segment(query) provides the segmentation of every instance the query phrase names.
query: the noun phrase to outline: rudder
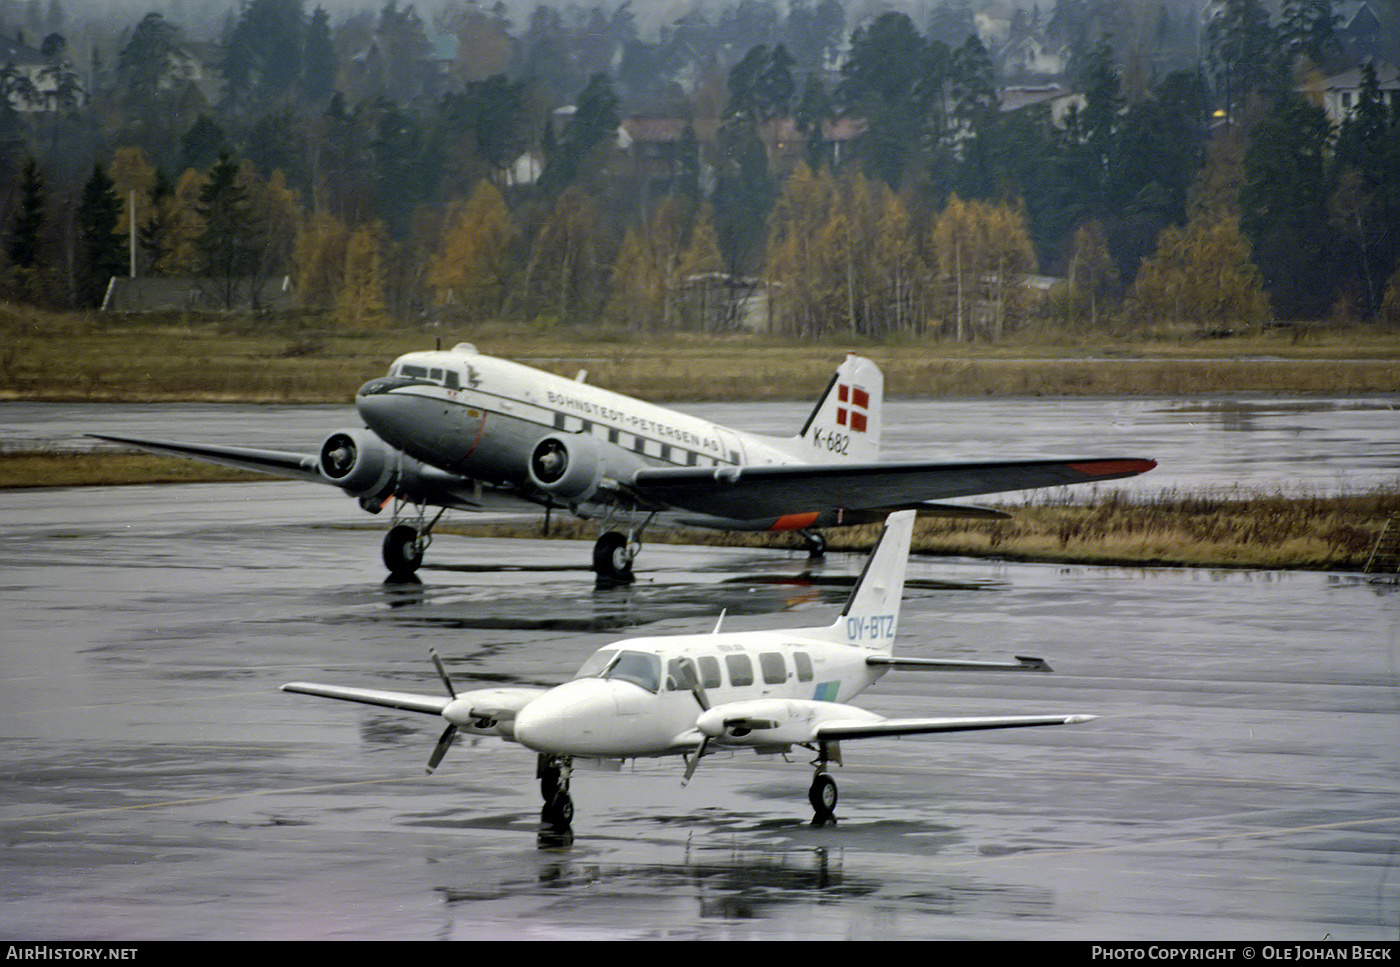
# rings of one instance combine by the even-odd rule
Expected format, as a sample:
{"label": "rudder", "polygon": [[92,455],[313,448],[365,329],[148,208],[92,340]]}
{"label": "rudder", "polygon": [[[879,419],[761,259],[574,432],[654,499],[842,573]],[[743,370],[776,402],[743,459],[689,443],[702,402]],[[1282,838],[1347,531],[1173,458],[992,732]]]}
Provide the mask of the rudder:
{"label": "rudder", "polygon": [[838,639],[851,645],[889,653],[892,649],[896,635],[916,512],[908,510],[894,513],[889,516],[880,538],[872,551],[841,615],[831,629]]}
{"label": "rudder", "polygon": [[849,352],[847,357],[837,368],[826,390],[818,401],[798,436],[809,445],[811,457],[815,462],[875,462],[879,458],[881,443],[883,392],[883,374],[871,360]]}

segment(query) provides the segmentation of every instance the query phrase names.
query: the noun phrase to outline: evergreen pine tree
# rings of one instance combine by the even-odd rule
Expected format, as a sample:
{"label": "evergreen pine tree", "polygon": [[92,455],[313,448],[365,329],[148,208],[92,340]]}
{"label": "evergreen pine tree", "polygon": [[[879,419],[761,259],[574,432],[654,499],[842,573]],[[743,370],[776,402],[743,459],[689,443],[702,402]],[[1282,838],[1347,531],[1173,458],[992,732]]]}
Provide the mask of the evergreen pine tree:
{"label": "evergreen pine tree", "polygon": [[79,306],[92,307],[101,305],[111,278],[122,272],[127,254],[122,238],[117,233],[121,202],[115,191],[112,180],[99,163],[85,184],[76,216],[77,226],[78,258],[76,282],[76,295]]}

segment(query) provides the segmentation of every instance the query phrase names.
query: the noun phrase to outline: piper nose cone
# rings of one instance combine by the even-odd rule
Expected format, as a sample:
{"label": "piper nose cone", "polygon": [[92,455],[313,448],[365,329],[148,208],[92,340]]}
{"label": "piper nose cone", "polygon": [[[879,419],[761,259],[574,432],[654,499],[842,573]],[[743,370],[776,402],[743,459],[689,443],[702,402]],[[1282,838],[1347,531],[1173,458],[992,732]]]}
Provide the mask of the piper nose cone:
{"label": "piper nose cone", "polygon": [[595,679],[582,679],[559,686],[523,708],[517,715],[515,722],[515,738],[522,744],[536,751],[566,755],[597,754],[598,738],[609,731],[609,727],[616,718],[616,705],[609,683]]}

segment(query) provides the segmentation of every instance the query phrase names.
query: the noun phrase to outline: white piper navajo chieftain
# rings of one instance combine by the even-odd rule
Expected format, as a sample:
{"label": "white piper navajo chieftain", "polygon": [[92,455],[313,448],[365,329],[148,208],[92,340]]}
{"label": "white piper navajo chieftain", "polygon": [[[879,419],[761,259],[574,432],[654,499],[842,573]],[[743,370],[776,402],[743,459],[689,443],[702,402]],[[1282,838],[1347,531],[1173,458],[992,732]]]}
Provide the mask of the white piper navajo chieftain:
{"label": "white piper navajo chieftain", "polygon": [[961,463],[879,462],[884,377],[872,361],[849,353],[798,434],[790,438],[746,433],[589,385],[583,371],[573,380],[480,353],[466,342],[448,350],[418,351],[398,357],[386,375],[360,387],[355,403],[366,428],[336,430],[315,454],[181,443],[92,434],[99,439],[142,447],[151,451],[335,485],[373,514],[392,504],[392,520],[382,551],[391,575],[409,575],[418,569],[433,528],[446,510],[506,512],[560,508],[601,524],[592,560],[600,580],[628,582],[644,528],[651,523],[742,531],[800,531],[815,556],[825,547],[818,529],[877,522],[896,509],[914,509],[926,516],[1006,517],[1000,510],[936,502],[965,496],[1131,477],[1155,467],[1153,460],[1130,458]]}
{"label": "white piper navajo chieftain", "polygon": [[430,695],[302,682],[285,684],[283,690],[440,716],[448,723],[429,760],[428,771],[434,770],[459,732],[514,740],[537,753],[545,826],[567,828],[574,814],[568,786],[575,759],[611,761],[677,755],[686,758],[685,781],[689,781],[703,756],[719,751],[749,748],[759,752],[786,753],[795,745],[813,751],[815,775],[809,795],[818,826],[832,822],[838,793],[828,765],[841,762],[839,741],[875,737],[1082,723],[1096,716],[1075,714],[890,719],[845,703],[875,683],[889,668],[1050,671],[1039,658],[1019,657],[1015,663],[902,658],[893,655],[915,511],[893,513],[839,617],[829,626],[782,630],[707,633],[625,639],[598,650],[570,681],[552,688],[502,686],[457,693],[436,654],[432,657],[447,694]]}

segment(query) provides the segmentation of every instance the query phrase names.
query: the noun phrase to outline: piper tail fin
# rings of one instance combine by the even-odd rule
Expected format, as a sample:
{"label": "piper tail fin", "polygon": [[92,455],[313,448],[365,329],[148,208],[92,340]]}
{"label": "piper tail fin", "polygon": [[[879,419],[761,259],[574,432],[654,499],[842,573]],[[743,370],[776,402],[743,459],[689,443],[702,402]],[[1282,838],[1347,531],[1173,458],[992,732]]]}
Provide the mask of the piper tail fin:
{"label": "piper tail fin", "polygon": [[872,551],[841,615],[830,629],[836,640],[858,647],[884,653],[891,653],[896,635],[916,511],[907,510],[890,514],[879,540]]}
{"label": "piper tail fin", "polygon": [[798,437],[807,444],[810,458],[817,462],[875,462],[880,456],[883,400],[883,376],[881,370],[869,359],[850,353],[836,370],[826,390],[815,406]]}

